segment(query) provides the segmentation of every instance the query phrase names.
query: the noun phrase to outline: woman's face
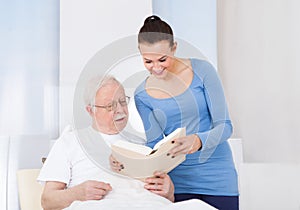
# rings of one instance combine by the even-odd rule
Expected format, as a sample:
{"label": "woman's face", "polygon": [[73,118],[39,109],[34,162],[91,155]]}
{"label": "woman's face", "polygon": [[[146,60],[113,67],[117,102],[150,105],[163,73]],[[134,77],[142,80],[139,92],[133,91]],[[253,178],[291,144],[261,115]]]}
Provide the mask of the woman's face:
{"label": "woman's face", "polygon": [[168,71],[172,71],[172,68],[174,59],[174,55],[176,48],[176,44],[175,44],[171,47],[168,41],[161,41],[153,44],[145,43],[141,43],[139,44],[139,48],[141,55],[142,55],[144,64],[148,71],[154,76],[159,79],[161,79],[165,78],[168,72]]}

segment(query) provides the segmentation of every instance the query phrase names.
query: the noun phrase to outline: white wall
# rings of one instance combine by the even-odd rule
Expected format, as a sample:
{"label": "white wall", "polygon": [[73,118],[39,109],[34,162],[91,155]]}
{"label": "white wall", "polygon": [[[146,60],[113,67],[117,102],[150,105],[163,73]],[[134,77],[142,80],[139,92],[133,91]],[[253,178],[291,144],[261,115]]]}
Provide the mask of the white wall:
{"label": "white wall", "polygon": [[[83,72],[93,75],[96,71],[89,63],[100,68],[99,71],[109,71],[117,76],[119,80],[127,82],[128,86],[126,91],[131,95],[135,87],[147,74],[146,72],[139,74],[140,81],[134,79],[137,72],[145,71],[137,49],[137,42],[135,37],[128,38],[132,44],[127,44],[123,45],[122,40],[132,36],[136,36],[139,29],[142,25],[144,20],[147,16],[152,14],[152,2],[154,12],[160,13],[160,9],[164,11],[167,2],[148,1],[123,1],[120,6],[120,1],[111,1],[109,2],[90,0],[86,2],[76,1],[72,1],[72,7],[69,1],[62,1],[61,4],[60,59],[60,131],[68,124],[73,123],[74,116],[71,109],[73,100],[76,82],[78,82],[79,74],[83,77],[88,77]],[[172,2],[172,8],[171,13],[161,13],[163,19],[166,18],[174,28],[175,34],[179,43],[177,55],[189,57],[202,57],[201,51],[216,65],[216,1],[211,1],[203,0],[194,2],[201,11],[188,15],[192,5],[183,7],[183,1]],[[134,129],[142,132],[143,130],[139,117],[135,111],[134,105],[132,100],[130,106],[132,108],[129,123],[139,121],[133,125]],[[84,127],[89,118],[84,110],[80,116],[82,122],[79,127]],[[195,24],[195,33],[184,30],[188,21],[191,24]],[[73,104],[79,109],[84,105],[80,99]],[[120,46],[113,51],[110,49],[110,45],[117,42]],[[185,15],[177,16],[180,7]],[[132,4],[138,9],[131,9]],[[79,110],[74,110],[77,114]],[[76,14],[85,14],[80,16]],[[98,55],[102,53],[107,55]]]}
{"label": "white wall", "polygon": [[[152,4],[150,0],[129,0],[121,1],[115,0],[109,1],[89,0],[85,1],[75,0],[66,0],[60,2],[61,11],[60,16],[60,131],[68,124],[72,123],[73,119],[72,109],[73,105],[73,95],[75,86],[80,74],[89,60],[106,46],[120,39],[136,34],[146,16],[150,15],[152,11]],[[112,58],[117,51],[110,52]],[[99,71],[107,71],[101,68]],[[107,62],[103,59],[102,63]]]}
{"label": "white wall", "polygon": [[300,6],[300,1],[294,0],[261,0],[243,1],[234,0],[230,1],[218,1],[218,23],[219,71],[222,77],[234,125],[235,136],[243,138],[244,158],[246,162],[300,162],[300,146],[299,142],[300,136],[300,114],[299,110],[300,104],[300,62],[299,58],[300,50],[300,26],[299,22],[300,16],[299,10]]}
{"label": "white wall", "polygon": [[300,15],[299,11],[300,2],[296,0],[259,0],[245,1],[233,0],[227,1],[219,0],[218,5],[218,60],[219,72],[223,80],[225,91],[229,104],[229,108],[234,125],[234,135],[243,139],[244,162],[240,169],[240,210],[263,210],[267,209],[278,210],[284,209],[295,210],[300,210],[300,188],[299,183],[300,168],[299,164],[300,160],[300,132],[299,128],[300,122],[300,90],[299,86],[300,80],[300,62],[298,58],[300,53],[300,27],[299,23]]}

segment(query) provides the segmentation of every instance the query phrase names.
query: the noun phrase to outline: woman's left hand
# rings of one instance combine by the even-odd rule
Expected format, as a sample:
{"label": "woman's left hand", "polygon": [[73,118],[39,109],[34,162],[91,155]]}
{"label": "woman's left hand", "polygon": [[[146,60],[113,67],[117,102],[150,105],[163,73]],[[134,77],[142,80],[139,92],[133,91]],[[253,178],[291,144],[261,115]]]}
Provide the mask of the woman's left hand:
{"label": "woman's left hand", "polygon": [[170,151],[169,155],[172,157],[172,156],[176,156],[180,154],[189,154],[193,153],[197,151],[202,148],[202,143],[200,139],[197,134],[194,134],[179,138],[178,138],[173,141],[176,146],[171,150]]}

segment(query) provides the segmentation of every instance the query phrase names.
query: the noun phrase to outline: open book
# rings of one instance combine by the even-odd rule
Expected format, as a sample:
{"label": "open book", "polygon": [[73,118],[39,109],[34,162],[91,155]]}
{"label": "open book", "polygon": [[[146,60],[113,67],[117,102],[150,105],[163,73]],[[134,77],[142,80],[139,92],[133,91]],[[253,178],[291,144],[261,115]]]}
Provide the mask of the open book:
{"label": "open book", "polygon": [[147,177],[151,177],[155,171],[160,171],[168,173],[170,171],[186,159],[184,154],[172,158],[171,155],[167,155],[172,148],[177,144],[172,142],[172,140],[186,135],[186,128],[178,128],[170,134],[156,144],[153,149],[149,147],[132,143],[125,141],[118,141],[112,145],[112,154],[115,159],[119,162],[123,164],[124,168],[119,173],[130,177],[139,179],[143,179]]}

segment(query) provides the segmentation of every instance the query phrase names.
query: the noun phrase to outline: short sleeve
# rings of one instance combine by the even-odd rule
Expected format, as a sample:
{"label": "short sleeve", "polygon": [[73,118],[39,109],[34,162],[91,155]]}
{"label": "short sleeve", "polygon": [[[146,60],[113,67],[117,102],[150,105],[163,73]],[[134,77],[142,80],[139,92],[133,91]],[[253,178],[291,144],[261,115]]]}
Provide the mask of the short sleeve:
{"label": "short sleeve", "polygon": [[69,152],[68,151],[68,138],[72,138],[71,137],[70,133],[65,134],[58,139],[54,144],[43,166],[37,179],[41,184],[43,184],[47,181],[55,181],[64,183],[68,185],[70,181],[71,175],[71,163],[68,157]]}

